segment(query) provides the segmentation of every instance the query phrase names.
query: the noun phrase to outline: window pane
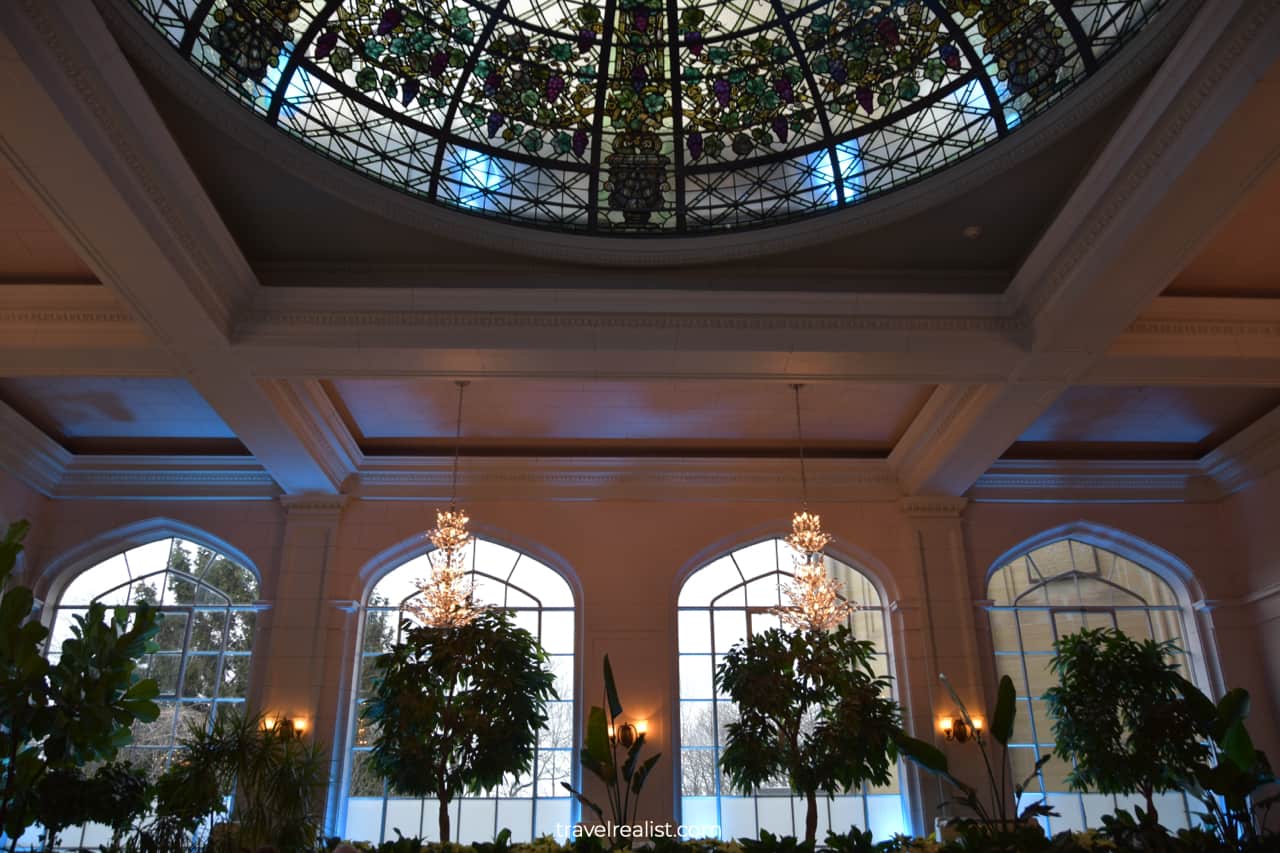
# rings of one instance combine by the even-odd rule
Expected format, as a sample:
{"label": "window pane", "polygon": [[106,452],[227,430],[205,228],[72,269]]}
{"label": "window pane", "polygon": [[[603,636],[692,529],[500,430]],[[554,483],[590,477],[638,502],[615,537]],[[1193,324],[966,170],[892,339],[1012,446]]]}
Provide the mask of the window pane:
{"label": "window pane", "polygon": [[714,695],[714,675],[711,655],[679,655],[680,696],[685,699],[711,699]]}
{"label": "window pane", "polygon": [[[163,539],[133,548],[87,569],[72,580],[55,609],[52,640],[56,643],[69,633],[73,615],[84,612],[77,606],[93,601],[114,605],[151,604],[160,607],[160,628],[155,640],[158,650],[139,661],[138,676],[155,680],[161,694],[159,717],[151,722],[134,724],[132,744],[123,755],[157,773],[166,766],[176,741],[191,724],[203,728],[216,701],[229,699],[236,705],[246,695],[255,613],[232,606],[233,601],[248,602],[257,600],[257,580],[250,570],[204,546],[185,540]],[[236,649],[233,655],[223,655],[224,649]],[[178,698],[200,701],[177,702]]]}
{"label": "window pane", "polygon": [[695,611],[681,610],[678,614],[678,639],[680,652],[711,652],[710,614],[705,611]]}
{"label": "window pane", "polygon": [[[464,796],[450,809],[455,831],[462,843],[493,840],[494,822],[511,829],[513,840],[532,839],[549,816],[568,812],[560,806],[570,803],[560,783],[572,780],[578,723],[575,698],[576,617],[571,587],[558,573],[529,556],[493,542],[478,539],[465,558],[467,567],[476,571],[476,599],[482,603],[508,608],[513,623],[535,635],[548,655],[559,699],[548,704],[548,719],[539,733],[535,764],[527,773],[505,778],[494,790]],[[357,699],[368,696],[377,673],[376,659],[401,640],[402,602],[419,595],[419,582],[429,582],[432,568],[428,554],[407,561],[384,575],[367,595],[356,689]],[[348,798],[347,835],[352,835],[352,814],[366,827],[375,819],[369,803],[387,807],[384,838],[398,826],[406,835],[419,834],[421,820],[428,837],[434,838],[437,808],[433,800],[418,800],[391,792],[391,799],[384,800],[381,783],[371,777],[364,750],[351,753],[353,763]],[[363,748],[378,738],[374,727],[360,720],[358,712],[352,722],[352,742]],[[380,826],[383,822],[380,810],[375,814]]]}
{"label": "window pane", "polygon": [[[1055,640],[1086,628],[1117,628],[1138,639],[1182,637],[1182,617],[1172,588],[1159,575],[1100,547],[1077,541],[1063,540],[1038,549],[999,568],[989,582],[989,596],[998,603],[1017,604],[1016,610],[990,612],[993,642],[996,652],[996,673],[1012,676],[1020,698],[1013,741],[1023,745],[1039,741],[1041,754],[1047,754],[1053,743],[1052,721],[1040,696],[1056,683],[1051,665]],[[1086,825],[1095,825],[1099,815],[1114,811],[1114,798],[1070,792],[1067,780],[1071,767],[1055,757],[1040,771],[1052,804],[1063,816],[1048,820],[1050,832]],[[1028,746],[1009,751],[1017,782],[1033,767],[1037,750]],[[1170,808],[1168,825],[1175,825],[1183,810]],[[1038,779],[1029,791],[1040,791]]]}
{"label": "window pane", "polygon": [[679,597],[679,606],[709,606],[713,598],[741,582],[742,578],[739,574],[732,560],[726,556],[695,572],[683,584]]}

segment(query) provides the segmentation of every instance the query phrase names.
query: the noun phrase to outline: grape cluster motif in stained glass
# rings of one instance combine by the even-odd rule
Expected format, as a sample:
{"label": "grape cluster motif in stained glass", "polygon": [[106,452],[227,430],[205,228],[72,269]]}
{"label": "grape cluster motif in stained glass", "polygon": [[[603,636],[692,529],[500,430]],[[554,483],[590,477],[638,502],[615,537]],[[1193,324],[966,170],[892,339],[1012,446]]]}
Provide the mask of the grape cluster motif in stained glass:
{"label": "grape cluster motif in stained glass", "polygon": [[266,120],[324,154],[404,192],[471,213],[562,230],[615,236],[708,233],[784,222],[863,201],[914,181],[994,142],[1033,118],[1116,54],[1168,0],[133,0],[134,4],[183,55]]}

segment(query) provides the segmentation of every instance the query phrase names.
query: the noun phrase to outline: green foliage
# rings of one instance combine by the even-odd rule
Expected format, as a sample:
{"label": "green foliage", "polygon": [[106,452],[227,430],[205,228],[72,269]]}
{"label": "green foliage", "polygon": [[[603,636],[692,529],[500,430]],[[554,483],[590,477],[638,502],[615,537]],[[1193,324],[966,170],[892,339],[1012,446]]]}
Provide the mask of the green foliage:
{"label": "green foliage", "polygon": [[727,742],[721,757],[722,768],[734,786],[746,791],[786,777],[792,789],[808,799],[805,842],[815,844],[817,816],[816,793],[849,790],[866,783],[889,783],[895,739],[901,734],[899,707],[889,696],[889,680],[875,675],[871,667],[874,645],[856,640],[845,625],[831,632],[768,630],[731,649],[716,674],[719,689],[737,704],[740,718],[727,726]]}
{"label": "green foliage", "polygon": [[[645,735],[641,732],[619,760],[619,743],[609,733],[620,730],[623,710],[610,662],[606,654],[603,664],[603,672],[605,707],[593,706],[589,712],[586,733],[586,745],[580,752],[580,764],[605,785],[614,827],[628,825],[635,819],[640,794],[649,775],[662,755],[658,753],[641,762],[640,754],[646,742]],[[602,823],[606,820],[602,807],[563,781],[561,785],[583,805],[591,809]],[[591,836],[583,836],[576,841],[587,843],[598,840]],[[610,843],[617,843],[617,838],[610,838]]]}
{"label": "green foliage", "polygon": [[1154,824],[1158,821],[1153,794],[1179,789],[1208,758],[1203,723],[1185,697],[1185,681],[1171,657],[1179,650],[1172,642],[1138,641],[1112,629],[1087,629],[1057,640],[1052,666],[1059,683],[1045,694],[1056,740],[1056,753],[1075,766],[1067,778],[1073,789],[1113,794],[1139,793],[1146,799],[1145,819]]}
{"label": "green foliage", "polygon": [[231,710],[221,710],[210,727],[191,725],[180,739],[172,766],[158,779],[156,817],[146,831],[146,849],[165,849],[165,845],[190,836],[208,817],[225,812],[228,797],[236,794],[235,831],[222,841],[233,849],[254,849],[268,845],[283,853],[313,850],[319,838],[319,799],[329,778],[326,751],[281,727],[268,729],[263,715],[246,716]]}
{"label": "green foliage", "polygon": [[1192,788],[1202,801],[1206,811],[1200,815],[1207,830],[1227,845],[1255,844],[1259,841],[1252,799],[1260,789],[1277,781],[1266,754],[1256,749],[1245,725],[1250,709],[1249,692],[1239,688],[1228,691],[1216,705],[1192,684],[1183,682],[1184,697],[1200,721],[1202,730],[1209,731],[1216,750],[1215,763],[1205,762],[1196,768]]}
{"label": "green foliage", "polygon": [[15,839],[37,820],[37,809],[47,809],[59,821],[58,807],[41,804],[40,791],[52,796],[53,787],[41,783],[46,774],[114,759],[119,748],[130,742],[133,722],[155,720],[160,711],[153,700],[159,693],[153,680],[137,680],[137,660],[153,648],[153,639],[159,629],[159,616],[146,604],[132,611],[93,604],[84,615],[76,615],[72,633],[58,651],[56,664],[43,656],[48,630],[32,617],[34,598],[30,589],[9,582],[29,526],[25,521],[11,525],[0,545],[0,628],[0,771],[3,779],[0,791],[0,830]]}
{"label": "green foliage", "polygon": [[759,839],[741,838],[739,843],[745,853],[814,853],[816,845],[813,840],[798,841],[794,836],[776,836],[766,830],[760,830]]}
{"label": "green foliage", "polygon": [[896,739],[896,746],[905,757],[925,770],[942,778],[958,791],[954,801],[974,816],[961,824],[965,838],[980,835],[989,839],[999,839],[1011,833],[1020,834],[1025,830],[1043,837],[1038,824],[1031,822],[1036,817],[1056,815],[1042,799],[1018,811],[1023,793],[1050,757],[1045,755],[1038,761],[1029,776],[1010,787],[1008,749],[1016,719],[1016,692],[1010,676],[1003,676],[999,684],[990,735],[1001,749],[993,764],[985,735],[975,727],[966,707],[943,674],[942,679],[966,726],[972,731],[987,774],[988,796],[985,801],[976,788],[951,774],[947,756],[933,744],[902,734]]}
{"label": "green foliage", "polygon": [[832,853],[887,853],[895,849],[896,841],[892,839],[880,842],[876,842],[870,830],[862,830],[855,826],[850,828],[849,832],[843,833],[828,832],[823,849]]}
{"label": "green foliage", "polygon": [[411,795],[438,797],[440,837],[447,841],[450,835],[448,804],[461,791],[476,793],[497,786],[506,775],[526,772],[532,765],[539,731],[547,719],[546,703],[556,697],[548,657],[531,633],[513,625],[505,611],[490,608],[462,627],[416,626],[406,620],[403,643],[378,659],[371,701],[363,708],[362,717],[375,733],[369,765],[395,789]]}
{"label": "green foliage", "polygon": [[80,767],[51,769],[44,774],[37,786],[35,800],[35,818],[44,831],[43,837],[46,849],[52,850],[57,843],[59,834],[65,829],[91,822],[103,824],[113,829],[113,843],[118,843],[121,834],[130,829],[148,810],[151,800],[151,791],[144,770],[126,762],[118,763],[101,764],[92,776],[86,776]]}

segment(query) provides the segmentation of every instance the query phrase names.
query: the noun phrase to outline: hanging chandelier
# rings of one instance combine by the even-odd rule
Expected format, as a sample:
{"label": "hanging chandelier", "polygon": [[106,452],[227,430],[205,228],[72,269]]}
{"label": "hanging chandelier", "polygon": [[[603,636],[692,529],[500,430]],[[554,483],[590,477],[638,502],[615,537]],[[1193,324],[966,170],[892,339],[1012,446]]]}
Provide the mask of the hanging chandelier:
{"label": "hanging chandelier", "polygon": [[485,608],[474,601],[474,577],[467,574],[466,561],[473,538],[468,529],[469,517],[456,505],[462,419],[463,394],[468,382],[459,380],[454,457],[452,471],[450,504],[448,510],[437,509],[435,527],[426,534],[434,547],[429,554],[432,575],[426,580],[417,580],[420,595],[405,608],[416,615],[424,624],[437,627],[462,627],[472,622]]}
{"label": "hanging chandelier", "polygon": [[792,533],[785,539],[793,551],[795,568],[793,580],[785,585],[783,591],[788,603],[773,610],[785,624],[803,630],[829,631],[843,623],[856,606],[841,596],[842,585],[827,574],[824,550],[833,537],[822,530],[820,516],[807,510],[807,479],[800,405],[800,384],[794,384],[797,435],[800,451],[800,468],[802,491],[802,508],[792,518]]}

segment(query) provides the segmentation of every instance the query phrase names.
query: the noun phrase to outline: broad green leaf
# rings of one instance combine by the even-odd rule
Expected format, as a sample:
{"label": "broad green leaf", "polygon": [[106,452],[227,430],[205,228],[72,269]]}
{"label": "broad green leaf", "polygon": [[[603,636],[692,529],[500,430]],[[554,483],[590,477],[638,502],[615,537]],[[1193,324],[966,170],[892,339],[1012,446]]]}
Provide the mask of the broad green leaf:
{"label": "broad green leaf", "polygon": [[636,773],[633,782],[633,792],[638,795],[641,791],[645,781],[653,768],[661,757],[661,754],[656,754],[644,762],[640,767]]}
{"label": "broad green leaf", "polygon": [[949,773],[949,764],[946,756],[942,751],[932,744],[902,733],[895,736],[894,741],[901,755],[929,772],[941,775]]}
{"label": "broad green leaf", "polygon": [[604,772],[613,773],[612,754],[608,734],[608,726],[603,709],[597,706],[593,706],[589,713],[587,728],[587,741],[586,750],[591,759],[599,765]]}
{"label": "broad green leaf", "polygon": [[0,627],[6,630],[16,629],[30,616],[34,602],[33,593],[29,588],[18,586],[6,592],[0,602]]}
{"label": "broad green leaf", "polygon": [[1238,720],[1228,727],[1222,739],[1222,749],[1229,760],[1241,770],[1248,770],[1253,767],[1256,760],[1256,751],[1252,741],[1243,723]]}
{"label": "broad green leaf", "polygon": [[1246,719],[1249,715],[1251,701],[1249,692],[1242,688],[1235,688],[1228,691],[1219,702],[1217,706],[1218,716],[1225,730],[1229,730],[1232,725]]}
{"label": "broad green leaf", "polygon": [[611,666],[608,655],[605,655],[603,668],[606,696],[609,707],[611,718],[616,719],[622,715],[623,709],[618,694]]}
{"label": "broad green leaf", "polygon": [[1003,675],[1000,681],[997,694],[997,699],[991,729],[991,735],[1001,746],[1007,746],[1012,735],[1016,713],[1016,692],[1012,679],[1007,675]]}

